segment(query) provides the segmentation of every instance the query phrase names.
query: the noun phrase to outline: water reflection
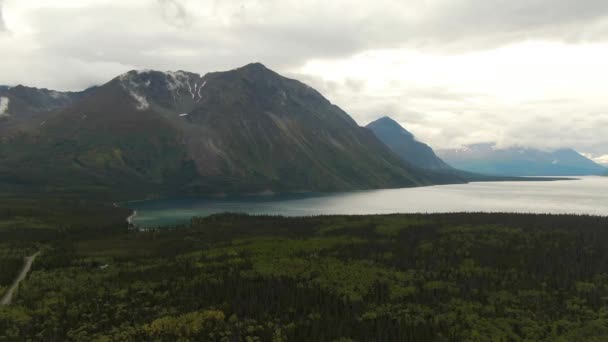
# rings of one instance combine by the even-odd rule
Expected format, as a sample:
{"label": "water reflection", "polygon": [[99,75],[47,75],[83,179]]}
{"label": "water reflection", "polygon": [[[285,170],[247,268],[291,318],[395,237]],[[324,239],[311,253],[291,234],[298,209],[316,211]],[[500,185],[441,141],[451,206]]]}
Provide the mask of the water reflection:
{"label": "water reflection", "polygon": [[410,213],[461,212],[467,211],[490,212],[574,213],[579,214],[608,215],[608,177],[584,177],[575,181],[537,182],[500,182],[478,183],[399,189],[392,189],[326,194],[302,194],[236,197],[220,199],[203,198],[195,199],[171,199],[131,203],[127,205],[139,212],[134,221],[137,225],[148,227],[187,222],[192,216],[204,216],[216,213],[231,212],[293,216],[300,216],[330,214],[365,214]]}

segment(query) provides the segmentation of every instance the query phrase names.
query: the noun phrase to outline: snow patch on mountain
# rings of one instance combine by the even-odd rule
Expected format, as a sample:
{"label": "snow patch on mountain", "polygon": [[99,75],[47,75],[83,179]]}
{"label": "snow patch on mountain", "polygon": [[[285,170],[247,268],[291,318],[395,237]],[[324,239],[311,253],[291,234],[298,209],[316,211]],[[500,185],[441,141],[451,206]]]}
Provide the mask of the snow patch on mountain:
{"label": "snow patch on mountain", "polygon": [[56,91],[52,90],[49,92],[49,96],[54,99],[58,99],[56,100],[62,99],[67,97],[67,95],[63,93]]}
{"label": "snow patch on mountain", "polygon": [[8,112],[8,111],[10,100],[8,97],[0,97],[0,117],[5,117],[10,115]]}
{"label": "snow patch on mountain", "polygon": [[[129,94],[136,102],[136,108],[141,111],[145,110],[149,108],[149,103],[144,95],[140,94],[139,90],[142,84],[138,83],[134,78],[135,75],[139,76],[151,72],[147,70],[138,70],[138,71],[126,73],[119,76],[119,78],[121,85]],[[143,83],[143,87],[149,87],[151,81],[147,80],[147,81]]]}
{"label": "snow patch on mountain", "polygon": [[205,85],[206,85],[207,81],[204,81],[200,87],[199,87],[197,91],[198,99],[198,100],[195,101],[198,102],[202,99],[201,90]]}
{"label": "snow patch on mountain", "polygon": [[149,104],[145,96],[137,94],[137,93],[131,91],[130,94],[137,103],[136,106],[137,109],[141,111],[145,110],[149,108]]}
{"label": "snow patch on mountain", "polygon": [[202,99],[201,90],[206,83],[200,74],[192,73],[181,71],[167,71],[163,72],[150,70],[135,70],[126,73],[119,76],[119,80],[123,88],[130,93],[133,98],[137,100],[141,108],[147,108],[147,100],[151,100],[150,91],[157,92],[161,89],[165,88],[168,94],[176,105],[180,103],[184,100],[190,100],[193,102],[198,102]]}
{"label": "snow patch on mountain", "polygon": [[[189,82],[186,83],[186,84],[188,87],[188,89],[192,99],[194,100],[195,96],[195,95]],[[196,88],[196,83],[195,86]]]}
{"label": "snow patch on mountain", "polygon": [[[176,72],[166,72],[164,73],[166,77],[167,83],[167,89],[172,92],[177,92],[180,96],[179,90],[182,89],[187,90],[194,99],[194,93],[192,89],[192,85],[190,84],[191,80],[190,75],[189,75],[182,71],[178,71]],[[199,79],[201,75],[197,75]]]}

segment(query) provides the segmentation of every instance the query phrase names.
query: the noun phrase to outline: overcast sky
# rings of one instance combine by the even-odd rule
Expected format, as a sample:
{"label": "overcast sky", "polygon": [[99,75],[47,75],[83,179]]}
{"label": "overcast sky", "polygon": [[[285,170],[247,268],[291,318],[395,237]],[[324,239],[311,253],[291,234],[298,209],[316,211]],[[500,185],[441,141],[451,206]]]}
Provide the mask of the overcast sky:
{"label": "overcast sky", "polygon": [[257,61],[287,76],[299,79],[314,87],[364,125],[381,116],[390,115],[434,148],[457,147],[463,144],[495,141],[504,146],[517,144],[543,148],[571,147],[608,164],[608,0],[244,0],[0,0],[0,84],[23,84],[60,90],[75,90],[102,83],[130,69],[186,70],[201,73],[230,69]]}

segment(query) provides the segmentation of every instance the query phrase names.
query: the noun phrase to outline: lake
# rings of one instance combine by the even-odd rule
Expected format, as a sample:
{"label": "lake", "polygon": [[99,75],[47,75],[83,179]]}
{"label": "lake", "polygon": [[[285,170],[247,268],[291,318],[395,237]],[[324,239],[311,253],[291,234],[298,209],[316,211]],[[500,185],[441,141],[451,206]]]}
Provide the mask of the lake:
{"label": "lake", "polygon": [[608,215],[608,177],[579,177],[580,180],[524,182],[482,182],[466,184],[433,186],[428,187],[374,190],[324,194],[302,194],[259,196],[250,196],[220,199],[196,198],[171,199],[131,202],[125,205],[137,211],[133,224],[142,227],[154,227],[188,222],[192,216],[205,216],[217,213],[230,212],[292,216],[343,214],[431,213],[450,212],[500,212],[576,214]]}

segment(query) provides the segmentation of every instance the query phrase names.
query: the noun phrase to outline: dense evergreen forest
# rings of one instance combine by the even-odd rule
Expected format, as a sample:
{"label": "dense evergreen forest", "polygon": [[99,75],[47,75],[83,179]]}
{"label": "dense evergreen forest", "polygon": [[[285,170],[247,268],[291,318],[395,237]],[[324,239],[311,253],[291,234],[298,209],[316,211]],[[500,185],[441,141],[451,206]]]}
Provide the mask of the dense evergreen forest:
{"label": "dense evergreen forest", "polygon": [[0,198],[0,293],[4,290],[20,270],[23,256],[42,251],[11,305],[0,307],[0,341],[449,341],[605,341],[608,337],[608,217],[501,214],[468,214],[337,216],[301,218],[264,217],[229,214],[193,219],[189,225],[140,232],[124,222],[129,210],[79,201],[34,203]]}

